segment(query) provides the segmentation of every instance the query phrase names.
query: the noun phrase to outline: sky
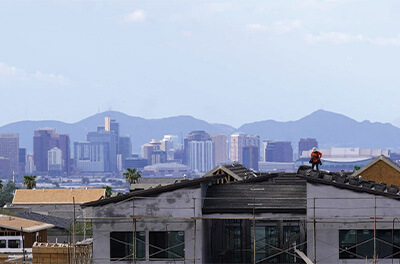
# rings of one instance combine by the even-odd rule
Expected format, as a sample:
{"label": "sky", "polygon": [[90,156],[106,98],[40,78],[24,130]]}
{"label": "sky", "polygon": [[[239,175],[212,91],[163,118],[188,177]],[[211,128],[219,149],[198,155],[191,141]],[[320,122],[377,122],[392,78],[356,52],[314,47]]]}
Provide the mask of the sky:
{"label": "sky", "polygon": [[245,123],[270,119],[280,121],[297,120],[317,110],[322,109],[346,115],[359,121],[390,122],[400,117],[400,64],[400,1],[326,0],[253,0],[239,1],[153,0],[129,1],[109,0],[28,1],[4,0],[0,2],[0,55],[1,125],[23,120],[57,120],[72,123],[106,110],[120,111],[129,115],[147,118],[160,118],[181,115],[190,115],[211,123],[223,123],[238,127]]}

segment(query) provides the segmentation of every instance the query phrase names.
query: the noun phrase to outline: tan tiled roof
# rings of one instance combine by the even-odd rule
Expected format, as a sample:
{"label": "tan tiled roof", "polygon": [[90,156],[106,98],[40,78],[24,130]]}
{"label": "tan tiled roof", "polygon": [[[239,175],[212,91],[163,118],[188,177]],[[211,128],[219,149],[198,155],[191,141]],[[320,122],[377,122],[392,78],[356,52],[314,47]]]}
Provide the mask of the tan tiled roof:
{"label": "tan tiled roof", "polygon": [[105,189],[17,189],[13,199],[13,204],[72,204],[73,202],[73,198],[75,198],[75,203],[78,204],[99,200],[103,196],[105,196]]}
{"label": "tan tiled roof", "polygon": [[36,232],[41,230],[48,229],[54,227],[54,225],[41,222],[35,221],[30,220],[17,217],[4,215],[0,215],[0,228],[9,229],[19,231],[21,231],[21,227],[23,232]]}

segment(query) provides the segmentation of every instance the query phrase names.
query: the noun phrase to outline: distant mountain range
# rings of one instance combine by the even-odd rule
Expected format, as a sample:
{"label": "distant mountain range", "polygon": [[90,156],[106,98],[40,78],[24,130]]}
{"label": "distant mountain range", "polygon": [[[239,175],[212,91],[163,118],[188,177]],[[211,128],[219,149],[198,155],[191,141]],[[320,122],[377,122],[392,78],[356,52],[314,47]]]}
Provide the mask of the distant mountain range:
{"label": "distant mountain range", "polygon": [[261,140],[269,139],[291,141],[295,150],[300,138],[314,137],[318,140],[320,148],[336,146],[341,147],[386,148],[396,151],[400,151],[400,129],[388,123],[372,123],[368,121],[359,122],[343,115],[323,110],[319,110],[303,118],[295,121],[281,122],[269,120],[245,124],[237,129],[231,126],[223,124],[213,124],[188,116],[180,116],[158,119],[147,119],[130,116],[120,112],[110,111],[97,114],[75,123],[66,123],[58,121],[22,121],[13,123],[0,127],[0,133],[18,133],[20,137],[20,147],[27,148],[27,153],[32,153],[33,145],[33,131],[45,127],[56,128],[58,133],[70,135],[71,143],[86,140],[86,132],[96,131],[97,126],[104,125],[104,117],[109,116],[117,121],[120,125],[120,134],[130,134],[134,152],[139,154],[141,145],[147,143],[153,139],[160,139],[166,134],[174,134],[184,138],[190,132],[196,130],[203,130],[209,133],[225,134],[229,137],[233,133],[238,132],[260,136]]}

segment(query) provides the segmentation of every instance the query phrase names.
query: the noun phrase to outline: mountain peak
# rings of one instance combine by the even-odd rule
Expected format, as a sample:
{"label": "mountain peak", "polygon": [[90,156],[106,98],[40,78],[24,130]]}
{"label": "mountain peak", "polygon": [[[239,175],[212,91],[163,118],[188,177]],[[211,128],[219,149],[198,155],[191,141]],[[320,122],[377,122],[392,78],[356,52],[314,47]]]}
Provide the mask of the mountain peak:
{"label": "mountain peak", "polygon": [[304,120],[312,120],[318,122],[322,122],[326,121],[329,122],[342,120],[342,121],[346,120],[347,121],[356,121],[344,115],[337,113],[329,111],[327,111],[322,109],[318,109],[320,110],[315,111],[308,115],[300,119],[299,121]]}

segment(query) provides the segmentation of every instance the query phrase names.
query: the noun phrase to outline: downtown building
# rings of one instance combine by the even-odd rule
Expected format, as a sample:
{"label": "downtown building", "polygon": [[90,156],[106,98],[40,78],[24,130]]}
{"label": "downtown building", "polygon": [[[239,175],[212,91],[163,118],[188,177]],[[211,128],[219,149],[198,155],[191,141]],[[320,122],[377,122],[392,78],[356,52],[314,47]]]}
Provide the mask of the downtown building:
{"label": "downtown building", "polygon": [[222,165],[227,163],[228,159],[228,144],[226,135],[222,134],[210,134],[211,140],[213,142],[214,148],[214,159],[215,165]]}
{"label": "downtown building", "polygon": [[[36,173],[42,173],[47,174],[49,171],[49,151],[55,148],[59,149],[61,152],[61,170],[58,172],[69,175],[71,171],[70,156],[70,140],[68,134],[57,134],[55,128],[43,128],[34,131],[33,144],[33,150],[34,164],[36,169]],[[50,155],[54,154],[50,151]]]}
{"label": "downtown building", "polygon": [[[256,147],[259,151],[260,145],[260,137],[256,135],[251,135],[236,133],[231,135],[231,141],[230,158],[232,163],[243,163],[243,148],[253,146],[251,147]],[[247,160],[250,157],[246,157]],[[246,151],[246,153],[250,153],[248,152]]]}
{"label": "downtown building", "polygon": [[213,143],[209,134],[203,131],[193,131],[187,135],[187,137],[184,141],[185,160],[185,164],[191,167],[191,169],[197,172],[203,173],[211,170],[214,166],[214,147]]}
{"label": "downtown building", "polygon": [[119,154],[121,158],[121,164],[118,165],[122,167],[120,168],[124,168],[125,167],[126,159],[130,158],[132,154],[132,145],[131,140],[129,135],[120,135],[119,138]]}
{"label": "downtown building", "polygon": [[142,145],[142,157],[147,160],[147,164],[150,165],[161,163],[166,163],[167,161],[167,155],[165,151],[161,149],[162,146],[162,142],[158,140],[152,139],[149,143]]}
{"label": "downtown building", "polygon": [[19,134],[0,134],[0,176],[10,176],[14,173],[19,174]]}
{"label": "downtown building", "polygon": [[290,141],[276,141],[270,140],[272,141],[264,141],[264,161],[267,162],[293,162],[293,149]]}
{"label": "downtown building", "polygon": [[113,173],[117,172],[117,158],[119,142],[119,124],[110,118],[106,117],[104,126],[98,126],[96,132],[88,132],[86,141],[76,142],[74,144],[74,153],[75,167],[83,173]]}

